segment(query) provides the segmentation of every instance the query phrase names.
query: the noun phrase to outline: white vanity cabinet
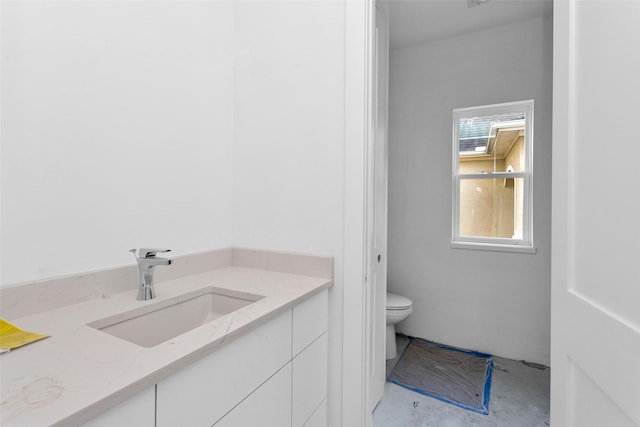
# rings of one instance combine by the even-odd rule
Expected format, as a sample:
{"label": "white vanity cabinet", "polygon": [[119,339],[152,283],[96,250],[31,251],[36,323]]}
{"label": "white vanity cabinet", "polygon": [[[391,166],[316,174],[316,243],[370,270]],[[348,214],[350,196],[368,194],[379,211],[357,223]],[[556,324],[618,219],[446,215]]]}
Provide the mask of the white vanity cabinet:
{"label": "white vanity cabinet", "polygon": [[227,345],[157,384],[156,427],[191,426],[241,427],[302,427],[313,416],[322,419],[322,405],[326,398],[327,386],[327,349],[328,291],[325,290],[255,329],[246,333]]}
{"label": "white vanity cabinet", "polygon": [[327,427],[328,425],[327,398],[326,400],[326,396],[321,404],[307,421],[304,425],[304,427]]}
{"label": "white vanity cabinet", "polygon": [[118,426],[123,427],[127,426],[146,427],[155,427],[155,385],[140,393],[120,404],[112,408],[83,424],[82,427],[107,427]]}
{"label": "white vanity cabinet", "polygon": [[156,427],[195,426],[212,426],[239,403],[290,361],[291,335],[291,312],[287,311],[257,328],[246,333],[202,359],[188,366],[157,384],[157,394]]}
{"label": "white vanity cabinet", "polygon": [[309,419],[314,415],[315,419],[322,418],[322,410],[326,414],[326,406],[323,410],[321,406],[326,397],[327,390],[328,344],[327,330],[328,326],[328,292],[324,291],[301,303],[293,308],[292,376],[292,427],[299,427],[306,426]]}
{"label": "white vanity cabinet", "polygon": [[[333,284],[333,259],[329,257],[245,248],[223,248],[180,257],[156,279],[157,300],[141,302],[135,299],[136,290],[131,288],[131,278],[135,276],[135,266],[126,266],[36,281],[25,286],[0,288],[0,310],[19,326],[51,335],[47,341],[2,357],[0,425],[8,427],[56,425],[92,427],[235,427],[327,427],[327,383],[329,292]],[[231,296],[249,303],[240,307],[225,304]],[[140,338],[158,333],[154,345]],[[127,336],[114,331],[115,324],[127,330]],[[135,325],[142,319],[149,322],[142,328]]]}
{"label": "white vanity cabinet", "polygon": [[168,377],[152,387],[89,421],[84,427],[120,426],[153,427],[198,426],[235,427],[327,427],[326,397],[327,393],[328,321],[328,291],[324,290],[254,329],[245,333],[226,345]]}
{"label": "white vanity cabinet", "polygon": [[291,426],[291,395],[292,391],[291,382],[291,363],[289,362],[266,382],[239,404],[235,408],[216,423],[214,427],[243,427],[260,426],[287,427]]}

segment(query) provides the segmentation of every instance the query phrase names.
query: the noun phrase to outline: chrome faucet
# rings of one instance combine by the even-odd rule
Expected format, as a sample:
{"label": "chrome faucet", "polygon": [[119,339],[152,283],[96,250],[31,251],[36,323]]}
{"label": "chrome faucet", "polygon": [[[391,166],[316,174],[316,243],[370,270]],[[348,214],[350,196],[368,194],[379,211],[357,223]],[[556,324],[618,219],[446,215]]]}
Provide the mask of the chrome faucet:
{"label": "chrome faucet", "polygon": [[138,291],[137,300],[149,300],[155,298],[154,279],[154,267],[160,265],[172,265],[172,259],[155,257],[157,253],[165,253],[171,251],[168,249],[140,248],[139,251],[139,257],[136,253],[136,249],[131,249],[130,252],[132,252],[137,261],[139,269]]}

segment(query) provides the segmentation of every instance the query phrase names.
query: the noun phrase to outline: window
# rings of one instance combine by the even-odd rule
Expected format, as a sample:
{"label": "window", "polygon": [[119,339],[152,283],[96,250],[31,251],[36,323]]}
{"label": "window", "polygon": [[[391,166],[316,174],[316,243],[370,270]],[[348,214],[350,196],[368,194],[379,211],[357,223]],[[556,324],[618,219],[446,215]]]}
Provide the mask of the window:
{"label": "window", "polygon": [[454,109],[453,116],[453,204],[452,247],[522,252],[534,252],[531,222],[532,205],[531,188],[533,125],[533,100],[477,107]]}

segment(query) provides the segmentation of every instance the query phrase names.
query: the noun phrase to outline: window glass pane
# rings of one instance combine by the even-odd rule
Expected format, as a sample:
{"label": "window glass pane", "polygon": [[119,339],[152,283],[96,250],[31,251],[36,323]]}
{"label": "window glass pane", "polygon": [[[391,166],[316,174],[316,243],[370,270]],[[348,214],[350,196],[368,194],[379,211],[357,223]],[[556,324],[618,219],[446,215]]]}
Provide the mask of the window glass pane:
{"label": "window glass pane", "polygon": [[523,239],[523,192],[524,178],[493,178],[467,179],[461,178],[460,183],[460,199],[459,236]]}
{"label": "window glass pane", "polygon": [[461,174],[468,173],[519,171],[524,171],[525,165],[525,112],[517,112],[494,115],[458,118],[458,131],[459,165]]}
{"label": "window glass pane", "polygon": [[453,202],[452,247],[460,248],[496,250],[496,245],[503,246],[498,250],[512,250],[524,253],[533,248],[533,238],[531,234],[532,202],[531,184],[533,109],[533,100],[453,109]]}

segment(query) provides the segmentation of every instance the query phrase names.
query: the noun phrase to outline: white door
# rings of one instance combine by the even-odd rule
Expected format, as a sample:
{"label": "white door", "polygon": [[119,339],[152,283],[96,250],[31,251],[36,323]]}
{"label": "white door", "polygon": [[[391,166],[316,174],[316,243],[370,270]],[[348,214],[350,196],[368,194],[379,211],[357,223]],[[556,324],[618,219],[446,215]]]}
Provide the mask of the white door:
{"label": "white door", "polygon": [[388,34],[388,18],[383,5],[376,1],[374,45],[373,101],[374,113],[373,123],[374,129],[373,145],[369,149],[368,186],[367,196],[368,200],[368,243],[367,312],[368,356],[367,368],[368,380],[368,410],[370,414],[381,398],[384,390],[386,362],[385,352],[387,269],[387,191],[388,173],[387,169],[388,159],[388,58],[389,53]]}
{"label": "white door", "polygon": [[561,0],[554,3],[553,209],[551,422],[552,426],[607,427],[640,426],[640,132],[638,127],[640,98],[640,1],[598,0]]}

